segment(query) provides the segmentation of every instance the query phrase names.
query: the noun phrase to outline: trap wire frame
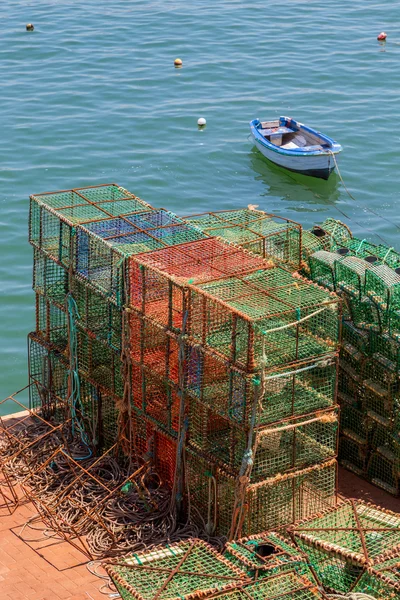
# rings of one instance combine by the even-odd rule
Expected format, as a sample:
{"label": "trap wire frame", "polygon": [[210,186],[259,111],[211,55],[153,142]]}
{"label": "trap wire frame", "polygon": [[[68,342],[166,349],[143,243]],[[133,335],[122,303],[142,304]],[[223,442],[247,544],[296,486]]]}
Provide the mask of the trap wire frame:
{"label": "trap wire frame", "polygon": [[[320,463],[337,456],[338,430],[338,409],[327,409],[319,412],[280,421],[265,427],[254,428],[252,435],[254,449],[252,459],[251,482],[255,483],[277,475],[297,471]],[[188,413],[188,445],[236,475],[239,475],[248,446],[249,430],[232,425],[229,421],[218,416],[211,410],[197,402],[191,400]]]}
{"label": "trap wire frame", "polygon": [[[66,356],[59,352],[35,333],[31,333],[28,337],[29,396],[30,410],[36,412],[40,411],[45,419],[51,419],[58,423],[68,418],[70,410],[68,383],[69,365]],[[79,375],[80,387],[80,396],[77,408],[85,425],[85,430],[92,445],[98,449],[106,449],[113,445],[118,434],[119,404],[119,398],[111,393],[109,389],[86,377],[81,371]]]}
{"label": "trap wire frame", "polygon": [[352,591],[355,594],[366,594],[379,600],[398,600],[400,597],[400,583],[397,581],[393,581],[392,577],[388,576],[385,571],[383,572],[378,571],[374,568],[369,569],[362,575]]}
{"label": "trap wire frame", "polygon": [[71,249],[71,241],[76,232],[75,226],[82,223],[96,222],[113,217],[123,217],[124,215],[152,210],[151,206],[116,184],[103,184],[103,185],[30,195],[29,236],[29,241],[37,248],[41,249],[64,266],[70,267],[73,260]]}
{"label": "trap wire frame", "polygon": [[126,282],[125,261],[129,256],[205,238],[208,236],[165,209],[155,209],[122,188],[113,184],[89,188],[83,188],[31,196],[29,240],[34,247],[43,251],[55,261],[90,281],[98,290],[120,306],[124,305],[126,298]]}

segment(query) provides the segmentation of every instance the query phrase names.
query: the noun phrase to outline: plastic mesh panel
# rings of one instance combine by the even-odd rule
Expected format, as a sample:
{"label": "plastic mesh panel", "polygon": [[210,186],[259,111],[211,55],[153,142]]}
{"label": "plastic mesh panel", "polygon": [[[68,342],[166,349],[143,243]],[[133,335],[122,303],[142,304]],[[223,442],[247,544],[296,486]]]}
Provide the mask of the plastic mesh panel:
{"label": "plastic mesh panel", "polygon": [[396,310],[400,308],[400,275],[397,275],[395,271],[386,265],[376,265],[367,270],[365,277],[365,294],[372,299],[375,304],[383,311],[391,309]]}
{"label": "plastic mesh panel", "polygon": [[364,288],[366,272],[371,266],[365,260],[355,257],[344,257],[343,259],[335,263],[335,275],[337,288],[345,292],[354,298],[361,299],[364,292]]}

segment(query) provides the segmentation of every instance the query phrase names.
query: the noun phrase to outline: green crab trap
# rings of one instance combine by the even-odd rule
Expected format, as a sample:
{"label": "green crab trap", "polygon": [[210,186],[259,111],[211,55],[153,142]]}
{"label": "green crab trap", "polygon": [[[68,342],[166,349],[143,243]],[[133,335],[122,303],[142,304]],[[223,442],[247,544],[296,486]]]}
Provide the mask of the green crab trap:
{"label": "green crab trap", "polygon": [[394,366],[391,367],[398,372],[400,372],[400,336],[398,340],[394,338],[388,333],[380,333],[374,330],[370,330],[369,334],[371,354],[381,356]]}
{"label": "green crab trap", "polygon": [[340,431],[359,445],[364,446],[370,443],[377,423],[372,419],[362,410],[360,408],[358,403],[340,400]]}
{"label": "green crab trap", "polygon": [[290,528],[290,532],[297,546],[307,555],[309,563],[319,580],[326,589],[345,594],[351,592],[365,571],[376,563],[390,551],[395,552],[400,546],[400,515],[359,500],[349,500],[331,509],[324,511],[294,525]]}
{"label": "green crab trap", "polygon": [[365,379],[368,368],[368,357],[346,341],[343,339],[340,351],[340,364],[346,368],[349,373],[352,372],[356,373],[360,378]]}
{"label": "green crab trap", "polygon": [[229,592],[225,592],[217,596],[225,600],[308,600],[324,599],[328,597],[311,581],[306,577],[298,575],[294,570],[293,572],[284,573],[271,576]]}
{"label": "green crab trap", "polygon": [[342,222],[333,218],[328,218],[319,226],[323,231],[330,236],[335,244],[339,245],[351,240],[353,237],[349,227]]}
{"label": "green crab trap", "polygon": [[310,255],[309,259],[310,277],[313,281],[326,288],[332,291],[336,291],[335,276],[335,263],[339,258],[338,254],[324,250],[320,250]]}
{"label": "green crab trap", "polygon": [[[69,364],[66,357],[32,333],[28,337],[29,379],[30,409],[47,419],[51,419],[56,423],[62,423],[68,418],[71,410],[71,393],[69,385]],[[94,385],[80,373],[79,378],[79,398],[75,407],[81,416],[85,426],[85,430],[93,447],[105,450],[115,444],[118,434],[118,419],[119,415],[117,398],[113,396],[105,389]]]}
{"label": "green crab trap", "polygon": [[87,223],[76,228],[76,238],[74,246],[74,253],[75,259],[74,270],[77,274],[86,279],[101,292],[121,306],[129,302],[129,287],[127,268],[128,259],[137,255],[141,255],[165,248],[183,245],[187,243],[202,240],[206,237],[200,230],[185,223],[174,214],[161,209],[95,222]]}
{"label": "green crab trap", "polygon": [[397,496],[400,494],[400,464],[399,460],[390,455],[384,447],[383,449],[383,453],[379,450],[371,452],[367,468],[367,478],[375,485],[386,491],[392,495]]}
{"label": "green crab trap", "polygon": [[33,261],[33,288],[35,292],[41,294],[51,301],[60,305],[64,305],[69,288],[68,277],[68,271],[63,266],[47,256],[44,252],[34,248]]}
{"label": "green crab trap", "polygon": [[76,232],[75,228],[76,224],[96,222],[115,216],[122,216],[134,213],[152,210],[149,205],[126,190],[115,184],[106,185],[33,195],[30,198],[29,233],[29,241],[33,246],[42,250],[49,256],[67,268],[71,266],[73,258],[72,242]]}
{"label": "green crab trap", "polygon": [[215,594],[230,591],[250,581],[246,574],[231,563],[204,541],[197,539],[189,539],[180,542],[156,547],[150,550],[107,561],[104,566],[115,585],[123,600],[153,600],[157,599],[170,600],[193,600],[211,596]]}
{"label": "green crab trap", "polygon": [[355,256],[346,256],[339,261],[336,261],[334,266],[335,270],[335,278],[337,289],[351,297],[360,300],[364,294],[366,272],[371,266],[368,262]]}
{"label": "green crab trap", "polygon": [[304,556],[293,544],[284,538],[279,533],[273,532],[265,532],[235,541],[228,542],[225,546],[224,553],[225,558],[234,564],[246,573],[251,579],[256,580],[263,578],[268,578],[275,574],[288,571],[294,571],[302,575],[312,576]]}
{"label": "green crab trap", "polygon": [[380,332],[384,323],[382,314],[371,300],[369,297],[364,296],[360,299],[349,296],[346,300],[349,312],[349,315],[355,327],[361,330],[367,331],[371,329],[374,329]]}
{"label": "green crab trap", "polygon": [[188,448],[186,452],[186,481],[194,521],[208,532],[214,532],[219,535],[228,536],[232,532],[231,538],[252,535],[258,532],[290,524],[336,503],[336,460],[332,459],[311,467],[290,473],[283,474],[246,486],[242,500],[238,504],[238,478],[192,449]]}
{"label": "green crab trap", "polygon": [[275,261],[291,266],[295,270],[301,268],[302,236],[302,226],[293,221],[258,210],[250,209],[239,209],[228,211],[219,211],[194,215],[185,218],[189,223],[194,224],[200,229],[209,235],[221,238],[229,242],[235,243],[248,250],[265,258],[271,258]]}
{"label": "green crab trap", "polygon": [[400,554],[396,552],[389,557],[383,557],[370,569],[362,576],[354,588],[354,592],[369,594],[380,600],[394,600],[400,598]]}
{"label": "green crab trap", "polygon": [[335,406],[336,400],[336,388],[337,358],[334,354],[323,357],[319,360],[311,360],[296,363],[285,368],[271,370],[262,378],[260,373],[250,375],[234,367],[228,362],[197,346],[186,344],[185,349],[184,374],[184,393],[207,406],[216,414],[237,424],[246,426],[250,425],[253,405],[257,402],[258,408],[255,420],[256,425],[265,425],[278,422],[283,419],[305,415],[315,411]]}
{"label": "green crab trap", "polygon": [[367,472],[367,467],[369,455],[369,448],[366,443],[361,443],[350,437],[342,433],[339,438],[339,448],[338,459],[340,465],[360,476],[366,476]]}
{"label": "green crab trap", "polygon": [[[320,463],[336,456],[337,444],[338,417],[336,408],[316,413],[312,413],[300,418],[294,418],[281,421],[267,427],[255,429],[252,436],[255,447],[251,477],[252,482],[261,481],[273,476],[297,470]],[[188,433],[189,445],[238,476],[248,446],[249,432],[248,428],[239,427],[228,420],[218,416],[210,408],[195,401],[191,401],[189,411],[189,426]]]}
{"label": "green crab trap", "polygon": [[358,328],[349,320],[343,320],[342,325],[342,341],[347,343],[364,355],[368,356],[370,352],[370,341],[369,332]]}
{"label": "green crab trap", "polygon": [[370,298],[381,311],[400,310],[400,274],[386,265],[381,264],[377,266],[373,265],[366,271],[365,278],[365,295]]}
{"label": "green crab trap", "polygon": [[362,575],[360,579],[353,589],[354,593],[365,594],[378,600],[396,600],[400,599],[400,584],[398,581],[394,581],[384,573],[377,572],[375,569],[371,569]]}

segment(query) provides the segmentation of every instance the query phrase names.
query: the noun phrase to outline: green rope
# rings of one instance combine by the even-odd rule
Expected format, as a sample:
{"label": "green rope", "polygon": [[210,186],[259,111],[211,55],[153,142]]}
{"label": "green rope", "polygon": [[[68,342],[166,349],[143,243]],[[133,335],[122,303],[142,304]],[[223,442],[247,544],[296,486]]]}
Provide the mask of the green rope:
{"label": "green rope", "polygon": [[387,251],[385,255],[382,260],[383,263],[385,263],[386,259],[390,253],[390,252],[394,250],[393,246],[392,248],[391,246]]}
{"label": "green rope", "polygon": [[355,251],[356,256],[361,249],[363,245],[366,241],[366,239],[362,239],[358,247]]}
{"label": "green rope", "polygon": [[78,368],[78,343],[76,327],[76,320],[80,318],[77,306],[75,301],[70,292],[67,296],[68,323],[69,335],[69,348],[70,362],[68,374],[70,385],[70,393],[68,399],[68,403],[71,415],[71,432],[73,437],[75,434],[75,429],[79,432],[82,442],[88,449],[88,455],[83,457],[79,457],[78,461],[92,457],[92,452],[89,446],[88,437],[85,431],[84,425],[77,413],[77,406],[79,406],[83,415],[81,399],[80,382]]}

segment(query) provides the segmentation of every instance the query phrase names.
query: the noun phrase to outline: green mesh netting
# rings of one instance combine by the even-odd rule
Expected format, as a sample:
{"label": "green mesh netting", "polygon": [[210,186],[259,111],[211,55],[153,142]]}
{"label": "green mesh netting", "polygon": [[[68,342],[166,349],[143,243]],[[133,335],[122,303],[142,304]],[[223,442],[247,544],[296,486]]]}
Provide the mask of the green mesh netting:
{"label": "green mesh netting", "polygon": [[313,578],[303,555],[291,544],[277,533],[273,532],[269,532],[230,542],[225,545],[224,556],[231,562],[247,573],[247,575],[253,579],[257,579],[269,577],[274,574],[290,570],[295,571],[300,574]]}
{"label": "green mesh netting", "polygon": [[[353,589],[353,593],[362,593],[367,594],[378,600],[400,600],[400,579],[395,574],[395,581],[391,576],[390,571],[377,572],[376,567],[363,574]],[[398,558],[393,560],[398,560]]]}
{"label": "green mesh netting", "polygon": [[[252,535],[258,532],[289,524],[335,504],[336,460],[330,460],[318,465],[283,475],[279,475],[248,486],[245,495],[245,510],[243,515],[240,535]],[[226,470],[218,467],[191,447],[187,451],[187,482],[194,519],[198,521],[200,526],[204,527],[203,515],[209,524],[210,529],[221,535],[228,535],[232,524],[237,479]]]}
{"label": "green mesh netting", "polygon": [[400,516],[375,506],[357,500],[345,502],[335,508],[293,526],[292,534],[298,546],[307,554],[309,561],[321,582],[326,588],[343,593],[349,593],[360,576],[367,567],[379,561],[382,555],[400,546]]}
{"label": "green mesh netting", "polygon": [[124,600],[135,598],[146,600],[157,598],[166,600],[171,599],[200,598],[231,589],[246,582],[246,575],[216,552],[213,548],[201,540],[190,539],[146,552],[142,552],[115,560],[106,565],[106,569]]}
{"label": "green mesh netting", "polygon": [[[257,438],[257,448],[254,454],[251,478],[253,482],[260,481],[278,474],[301,469],[324,461],[336,455],[338,421],[336,409],[319,413],[312,413],[302,418],[296,418],[264,428],[258,428],[252,437]],[[248,428],[239,427],[227,419],[220,417],[210,408],[192,399],[189,410],[189,444],[238,475],[248,443]]]}
{"label": "green mesh netting", "polygon": [[262,600],[313,600],[325,598],[323,592],[319,591],[315,584],[307,578],[293,572],[280,574],[263,579],[250,585],[245,586],[241,589],[223,593],[220,597],[226,600]]}
{"label": "green mesh netting", "polygon": [[296,223],[275,215],[271,215],[259,210],[240,209],[238,210],[214,212],[187,217],[186,220],[194,224],[207,234],[219,237],[238,244],[247,249],[265,258],[270,257],[279,262],[291,265],[295,269],[300,268],[301,256],[301,226]]}

